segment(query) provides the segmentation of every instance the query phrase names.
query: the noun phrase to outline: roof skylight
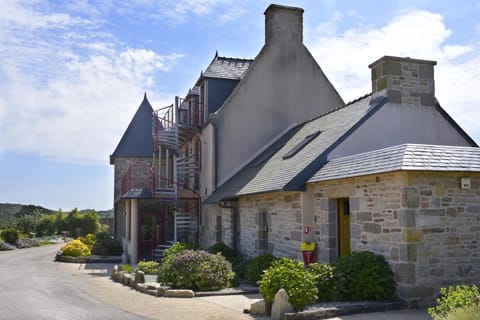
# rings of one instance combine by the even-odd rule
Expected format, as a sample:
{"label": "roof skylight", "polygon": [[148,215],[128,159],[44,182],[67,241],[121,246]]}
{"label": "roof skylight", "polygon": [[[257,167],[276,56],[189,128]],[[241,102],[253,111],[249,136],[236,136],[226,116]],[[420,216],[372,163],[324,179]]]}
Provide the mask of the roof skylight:
{"label": "roof skylight", "polygon": [[320,131],[318,131],[314,133],[307,136],[295,146],[288,152],[282,157],[283,160],[288,159],[292,157],[302,149],[313,140],[322,132]]}

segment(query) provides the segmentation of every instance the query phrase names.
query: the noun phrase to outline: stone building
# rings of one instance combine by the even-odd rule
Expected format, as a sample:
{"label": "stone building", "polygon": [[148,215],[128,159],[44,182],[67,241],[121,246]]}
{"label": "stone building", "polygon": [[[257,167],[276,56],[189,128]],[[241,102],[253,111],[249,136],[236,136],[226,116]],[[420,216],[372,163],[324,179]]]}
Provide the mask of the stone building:
{"label": "stone building", "polygon": [[434,61],[385,56],[371,64],[373,92],[350,103],[320,115],[289,130],[214,192],[205,202],[217,207],[222,215],[223,240],[229,244],[237,243],[240,250],[251,257],[264,252],[301,259],[300,245],[303,241],[316,242],[315,260],[323,263],[332,262],[339,256],[354,251],[368,250],[385,256],[395,273],[399,297],[415,305],[427,305],[432,303],[439,288],[447,284],[480,281],[480,263],[478,241],[480,237],[480,150],[475,143],[448,115],[435,98]]}
{"label": "stone building", "polygon": [[[339,256],[355,251],[369,250],[384,256],[394,271],[399,297],[406,300],[413,306],[431,304],[438,289],[446,284],[480,282],[479,242],[480,238],[480,148],[445,111],[435,97],[434,61],[385,56],[370,64],[372,92],[349,103],[344,103],[303,43],[303,9],[270,4],[265,13],[265,44],[254,60],[216,56],[184,98],[177,97],[173,106],[144,117],[152,124],[141,133],[154,146],[144,150],[154,156],[138,158],[120,153],[123,138],[110,160],[115,166],[116,188],[121,184],[124,188],[116,194],[116,229],[128,248],[129,258],[134,261],[168,241],[194,241],[205,247],[221,241],[252,257],[264,252],[301,259],[300,244],[305,241],[316,243],[315,261],[332,262]],[[132,179],[126,188],[121,176],[142,177],[126,167],[126,162],[142,160],[149,170],[143,179]],[[155,229],[154,240],[149,242],[149,249],[141,249],[144,234],[148,234]]]}

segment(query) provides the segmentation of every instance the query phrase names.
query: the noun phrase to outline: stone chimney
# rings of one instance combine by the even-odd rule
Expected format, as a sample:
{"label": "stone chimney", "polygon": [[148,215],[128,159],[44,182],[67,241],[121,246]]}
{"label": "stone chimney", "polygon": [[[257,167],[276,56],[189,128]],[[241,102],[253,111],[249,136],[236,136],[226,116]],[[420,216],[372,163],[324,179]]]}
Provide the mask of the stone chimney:
{"label": "stone chimney", "polygon": [[265,16],[265,43],[267,44],[275,42],[290,41],[299,43],[303,43],[303,14],[304,10],[301,8],[277,5],[272,3],[266,10],[264,14]]}
{"label": "stone chimney", "polygon": [[435,61],[412,59],[389,56],[385,56],[369,65],[372,76],[372,90],[374,97],[381,95],[388,97],[389,102],[394,103],[412,105],[435,106],[434,67]]}

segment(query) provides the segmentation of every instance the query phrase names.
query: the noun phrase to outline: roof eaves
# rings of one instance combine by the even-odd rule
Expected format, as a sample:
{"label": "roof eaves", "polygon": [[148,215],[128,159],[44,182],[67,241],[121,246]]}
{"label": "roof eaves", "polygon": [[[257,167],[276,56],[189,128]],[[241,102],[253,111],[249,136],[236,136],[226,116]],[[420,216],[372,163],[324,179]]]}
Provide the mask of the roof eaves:
{"label": "roof eaves", "polygon": [[463,130],[447,112],[442,108],[440,104],[437,99],[436,103],[436,107],[440,113],[462,136],[463,137],[470,143],[472,147],[479,147],[477,143]]}

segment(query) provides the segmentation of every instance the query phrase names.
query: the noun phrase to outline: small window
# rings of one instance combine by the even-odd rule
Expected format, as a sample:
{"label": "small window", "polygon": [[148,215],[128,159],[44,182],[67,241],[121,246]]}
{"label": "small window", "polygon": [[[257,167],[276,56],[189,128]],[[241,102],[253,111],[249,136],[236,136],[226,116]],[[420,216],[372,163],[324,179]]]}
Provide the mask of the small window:
{"label": "small window", "polygon": [[269,247],[268,246],[269,237],[268,235],[269,231],[268,222],[268,213],[266,212],[260,212],[258,218],[258,248],[259,252],[268,252]]}
{"label": "small window", "polygon": [[307,136],[300,142],[294,147],[286,154],[281,158],[284,159],[288,159],[292,157],[302,149],[314,139],[321,133],[321,131],[317,131],[316,133],[311,134]]}
{"label": "small window", "polygon": [[216,216],[216,230],[215,234],[216,242],[221,242],[222,240],[222,216],[220,215],[218,216]]}

